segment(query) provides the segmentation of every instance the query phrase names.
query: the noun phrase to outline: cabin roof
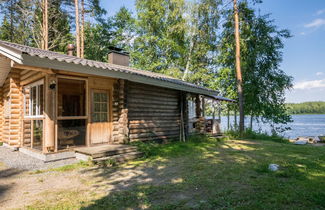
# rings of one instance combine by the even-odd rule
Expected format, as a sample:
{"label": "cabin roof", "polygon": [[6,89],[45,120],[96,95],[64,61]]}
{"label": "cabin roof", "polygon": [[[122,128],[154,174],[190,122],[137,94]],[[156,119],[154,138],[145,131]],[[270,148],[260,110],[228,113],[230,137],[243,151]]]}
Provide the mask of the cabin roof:
{"label": "cabin roof", "polygon": [[190,92],[205,95],[213,95],[217,96],[220,92],[200,86],[174,78],[166,75],[124,66],[90,60],[49,51],[4,41],[0,41],[0,53],[19,64],[37,67],[55,69],[90,74],[101,76],[105,76],[128,80],[141,83]]}

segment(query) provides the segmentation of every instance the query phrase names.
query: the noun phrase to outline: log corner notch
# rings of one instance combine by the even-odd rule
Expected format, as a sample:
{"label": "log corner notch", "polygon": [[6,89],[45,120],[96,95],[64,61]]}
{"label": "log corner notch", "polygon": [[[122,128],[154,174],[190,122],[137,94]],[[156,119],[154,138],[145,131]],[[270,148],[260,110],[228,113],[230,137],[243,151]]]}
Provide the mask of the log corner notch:
{"label": "log corner notch", "polygon": [[204,113],[204,111],[203,111],[205,107],[204,106],[204,97],[199,95],[196,95],[195,101],[196,107],[196,115],[197,119],[195,129],[197,133],[201,134],[205,134],[206,132],[206,124]]}
{"label": "log corner notch", "polygon": [[114,84],[113,97],[113,132],[112,137],[113,143],[117,143],[121,144],[130,142],[129,141],[128,115],[127,100],[127,81],[120,79]]}

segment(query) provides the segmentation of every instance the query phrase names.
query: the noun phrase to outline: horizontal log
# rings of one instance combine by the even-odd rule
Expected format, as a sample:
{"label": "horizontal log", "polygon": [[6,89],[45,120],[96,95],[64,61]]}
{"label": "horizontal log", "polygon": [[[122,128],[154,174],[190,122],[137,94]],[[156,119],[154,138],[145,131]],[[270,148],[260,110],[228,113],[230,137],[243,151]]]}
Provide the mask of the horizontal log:
{"label": "horizontal log", "polygon": [[139,113],[137,112],[143,113],[143,112],[155,114],[156,113],[172,113],[179,114],[179,110],[174,108],[175,109],[163,109],[147,108],[130,108],[129,110],[129,114],[134,113]]}
{"label": "horizontal log", "polygon": [[137,89],[133,88],[135,89],[129,89],[128,94],[129,95],[139,95],[154,96],[158,96],[170,98],[178,98],[178,94],[176,93],[168,93],[158,90],[153,90],[149,89],[145,90]]}
{"label": "horizontal log", "polygon": [[178,93],[178,91],[171,89],[159,87],[150,85],[146,85],[139,83],[129,83],[128,86],[129,89],[133,89],[148,90],[163,92],[163,93],[176,94]]}
{"label": "horizontal log", "polygon": [[143,112],[131,112],[129,113],[129,117],[133,118],[138,117],[151,117],[149,116],[153,117],[170,116],[178,117],[181,115],[178,113],[149,113],[145,112],[141,111]]}
{"label": "horizontal log", "polygon": [[180,119],[180,116],[144,116],[140,117],[138,116],[132,117],[134,116],[130,115],[129,114],[128,119],[134,123],[144,123],[148,121],[149,120],[156,120],[154,121],[158,120],[162,121],[175,120],[175,121]]}
{"label": "horizontal log", "polygon": [[156,137],[151,137],[135,138],[130,138],[131,143],[132,142],[139,141],[147,141],[162,140],[177,139],[179,139],[179,134],[175,135],[177,134],[173,135],[168,135]]}
{"label": "horizontal log", "polygon": [[130,129],[129,132],[131,134],[135,134],[152,133],[157,133],[155,132],[164,133],[178,133],[180,129],[178,125],[177,127],[164,128],[160,127],[153,128],[137,129]]}
{"label": "horizontal log", "polygon": [[152,97],[154,96],[149,97],[141,95],[137,95],[139,96],[130,97],[129,96],[127,100],[128,104],[133,103],[141,102],[142,103],[159,103],[164,102],[162,103],[171,102],[175,104],[178,104],[178,99],[169,98],[159,97]]}
{"label": "horizontal log", "polygon": [[136,108],[146,108],[163,109],[169,110],[172,109],[178,109],[178,106],[173,104],[174,105],[165,105],[157,103],[156,104],[142,103],[129,103],[128,106],[129,109]]}
{"label": "horizontal log", "polygon": [[135,134],[131,134],[130,133],[129,138],[133,139],[131,138],[145,138],[156,137],[160,137],[160,136],[162,137],[168,135],[175,135],[179,134],[179,131],[174,131],[170,132],[155,132],[145,133]]}
{"label": "horizontal log", "polygon": [[169,128],[178,127],[179,125],[179,123],[171,121],[170,122],[166,122],[162,123],[151,122],[139,124],[134,124],[130,123],[129,126],[130,129],[136,129],[155,128],[159,127],[160,128]]}

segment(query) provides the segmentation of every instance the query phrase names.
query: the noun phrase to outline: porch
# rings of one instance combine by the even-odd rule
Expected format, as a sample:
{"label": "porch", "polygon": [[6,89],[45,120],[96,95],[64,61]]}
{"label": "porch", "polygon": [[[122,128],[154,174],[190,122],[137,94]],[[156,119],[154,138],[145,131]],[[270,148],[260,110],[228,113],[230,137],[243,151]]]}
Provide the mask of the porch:
{"label": "porch", "polygon": [[111,144],[109,145],[101,145],[89,147],[85,147],[75,148],[74,150],[76,154],[76,158],[83,160],[91,160],[95,162],[105,161],[107,160],[111,160],[115,162],[123,162],[141,157],[144,154],[141,152],[139,152],[135,146],[125,145],[121,145],[123,144],[115,145]]}

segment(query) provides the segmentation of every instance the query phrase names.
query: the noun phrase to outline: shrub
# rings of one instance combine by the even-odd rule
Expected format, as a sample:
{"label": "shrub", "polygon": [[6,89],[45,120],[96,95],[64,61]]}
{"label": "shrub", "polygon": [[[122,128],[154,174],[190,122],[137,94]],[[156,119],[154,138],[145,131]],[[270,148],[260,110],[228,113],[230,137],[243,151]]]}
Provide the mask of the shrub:
{"label": "shrub", "polygon": [[225,132],[227,133],[225,134],[231,138],[239,139],[238,138],[246,139],[261,140],[269,140],[277,142],[286,143],[290,142],[285,138],[274,132],[271,135],[265,132],[258,131],[254,131],[250,129],[246,129],[242,136],[241,137],[239,131],[232,130]]}

